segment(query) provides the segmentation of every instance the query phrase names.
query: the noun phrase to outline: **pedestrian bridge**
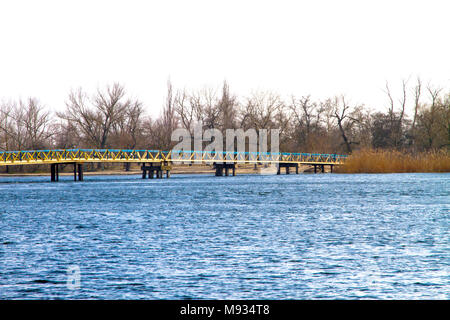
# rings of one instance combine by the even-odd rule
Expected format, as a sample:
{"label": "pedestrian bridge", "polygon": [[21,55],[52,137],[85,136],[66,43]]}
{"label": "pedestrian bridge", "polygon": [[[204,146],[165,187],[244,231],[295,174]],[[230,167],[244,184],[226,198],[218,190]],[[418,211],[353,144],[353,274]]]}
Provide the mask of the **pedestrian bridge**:
{"label": "pedestrian bridge", "polygon": [[58,164],[74,164],[74,179],[76,180],[78,172],[78,180],[83,180],[83,163],[142,163],[143,179],[148,175],[152,179],[155,172],[157,178],[161,178],[164,170],[168,178],[173,165],[186,164],[212,164],[216,170],[216,175],[228,175],[228,170],[232,170],[234,176],[236,164],[273,164],[277,166],[279,175],[283,167],[288,174],[290,168],[295,168],[298,174],[298,165],[312,165],[316,173],[318,167],[324,173],[324,166],[329,165],[332,171],[333,166],[342,164],[346,160],[346,155],[304,153],[238,152],[192,151],[170,150],[172,151],[150,150],[102,149],[58,149],[52,150],[10,151],[0,151],[0,166],[17,166],[50,164],[52,181],[58,181],[59,173]]}

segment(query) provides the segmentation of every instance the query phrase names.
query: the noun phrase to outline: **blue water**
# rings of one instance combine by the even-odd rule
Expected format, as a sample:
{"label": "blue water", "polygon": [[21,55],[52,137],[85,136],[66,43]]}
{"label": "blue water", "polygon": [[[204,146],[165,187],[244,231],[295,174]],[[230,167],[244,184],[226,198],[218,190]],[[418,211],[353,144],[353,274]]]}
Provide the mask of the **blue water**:
{"label": "blue water", "polygon": [[[0,298],[5,299],[219,299],[352,299],[363,298],[386,299],[450,299],[450,174],[387,174],[371,175],[313,174],[271,176],[265,175],[241,175],[234,177],[215,177],[211,175],[173,175],[171,179],[143,180],[138,176],[86,176],[84,182],[73,182],[70,177],[61,177],[60,183],[49,183],[49,177],[0,178]],[[78,267],[77,283],[68,271]]]}

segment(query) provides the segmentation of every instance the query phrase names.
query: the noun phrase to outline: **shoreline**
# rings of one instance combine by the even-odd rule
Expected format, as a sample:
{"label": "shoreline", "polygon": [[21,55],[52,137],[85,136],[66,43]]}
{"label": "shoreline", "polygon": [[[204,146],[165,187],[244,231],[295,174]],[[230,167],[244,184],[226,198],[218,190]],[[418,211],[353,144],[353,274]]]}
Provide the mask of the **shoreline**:
{"label": "shoreline", "polygon": [[[206,167],[198,167],[196,168],[189,167],[185,168],[175,168],[170,171],[171,175],[177,175],[181,174],[192,175],[214,175],[214,169]],[[104,176],[121,175],[125,176],[130,175],[141,175],[142,171],[137,169],[133,169],[129,171],[113,169],[114,170],[92,171],[86,171],[82,174],[86,176]],[[374,172],[369,171],[365,172],[360,171],[351,172],[339,169],[332,172],[336,174],[389,174],[412,173],[448,173],[448,171],[404,171],[400,170],[396,171]],[[236,175],[245,174],[272,174],[276,175],[276,169],[270,168],[258,167],[257,169],[246,167],[248,168],[236,168]],[[50,171],[46,172],[14,173],[0,173],[0,178],[5,177],[32,177],[49,176],[51,175]],[[307,166],[301,166],[299,169],[299,174],[314,174],[314,169]],[[59,176],[73,176],[73,172],[60,172]],[[330,169],[326,169],[324,173],[330,173]],[[285,170],[281,170],[281,175],[285,175]],[[289,173],[295,175],[294,171]],[[320,174],[321,172],[316,173]]]}
{"label": "shoreline", "polygon": [[[214,175],[215,170],[213,168],[206,166],[182,166],[180,167],[175,167],[170,171],[171,175],[186,174]],[[95,171],[84,171],[84,176],[92,176],[97,175],[101,176],[116,175],[141,175],[143,170],[132,168],[129,172],[122,169],[110,169]],[[253,165],[241,167],[236,168],[236,175],[243,174],[276,174],[276,169],[273,167],[266,168],[262,166],[259,166],[255,169]],[[17,177],[40,176],[49,176],[51,171],[45,171],[43,172],[37,172],[21,173],[17,172],[13,173],[0,173],[0,177]],[[311,173],[312,169],[308,166],[299,166],[299,173]],[[73,176],[73,172],[60,172],[59,176]],[[281,174],[285,174],[285,170],[282,170]],[[291,174],[296,174],[292,170],[291,168]],[[326,169],[326,173],[330,172]]]}
{"label": "shoreline", "polygon": [[[450,172],[443,172],[439,171],[433,172],[427,171],[429,172],[352,172],[354,173],[346,172],[333,172],[333,174],[341,175],[356,174],[368,174],[372,175],[381,174],[409,174],[413,173],[426,174],[444,174]],[[135,171],[131,172],[84,172],[83,174],[86,176],[125,176],[140,175],[143,173],[140,171]],[[0,178],[7,177],[43,177],[50,176],[50,173],[14,173],[8,174],[4,173],[0,173]],[[171,172],[171,175],[210,175],[214,176],[214,171],[207,172],[199,171],[197,172]],[[259,175],[263,174],[259,171],[251,172],[244,172],[236,172],[236,175],[249,174]],[[73,176],[73,173],[60,173],[59,175],[64,177]],[[314,174],[313,172],[303,171],[298,174]],[[283,171],[280,175],[286,175]],[[290,175],[297,175],[291,172]],[[271,174],[276,175],[276,172]],[[330,173],[329,171],[324,173]]]}

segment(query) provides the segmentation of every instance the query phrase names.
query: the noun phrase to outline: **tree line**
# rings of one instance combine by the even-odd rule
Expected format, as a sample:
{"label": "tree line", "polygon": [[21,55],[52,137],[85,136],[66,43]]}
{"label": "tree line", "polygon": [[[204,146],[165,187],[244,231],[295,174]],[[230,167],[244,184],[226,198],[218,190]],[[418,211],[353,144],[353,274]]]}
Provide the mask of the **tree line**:
{"label": "tree line", "polygon": [[367,148],[421,151],[441,149],[450,150],[450,91],[424,83],[418,78],[413,85],[403,80],[399,99],[395,98],[388,83],[385,89],[386,105],[376,111],[364,105],[353,104],[343,95],[316,101],[308,95],[283,99],[279,94],[268,91],[260,91],[241,98],[233,94],[227,82],[218,90],[207,88],[199,90],[174,89],[169,81],[165,102],[158,117],[151,117],[140,100],[128,96],[123,85],[116,83],[90,93],[80,88],[69,93],[63,110],[53,112],[36,98],[2,101],[0,105],[0,150],[33,150],[46,149],[97,148],[150,149],[169,150],[177,143],[170,140],[173,129],[184,128],[193,133],[194,126],[201,122],[205,130],[214,128],[224,131],[228,129],[280,129],[280,152],[349,153],[358,149]]}

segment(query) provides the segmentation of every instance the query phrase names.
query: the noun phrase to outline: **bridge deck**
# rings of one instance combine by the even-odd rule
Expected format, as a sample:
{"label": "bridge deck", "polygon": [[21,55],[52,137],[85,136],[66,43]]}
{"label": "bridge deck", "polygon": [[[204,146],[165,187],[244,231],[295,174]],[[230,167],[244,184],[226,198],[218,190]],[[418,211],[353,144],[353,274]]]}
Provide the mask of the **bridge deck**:
{"label": "bridge deck", "polygon": [[85,163],[89,162],[98,163],[122,163],[126,162],[133,163],[155,163],[167,162],[176,164],[177,162],[199,164],[208,164],[224,162],[229,162],[239,164],[272,163],[292,163],[310,165],[338,165],[342,164],[346,157],[345,155],[301,153],[261,153],[237,152],[184,151],[135,150],[113,149],[65,149],[63,150],[43,150],[21,151],[6,151],[0,152],[0,166],[23,165],[53,164],[74,163]]}

